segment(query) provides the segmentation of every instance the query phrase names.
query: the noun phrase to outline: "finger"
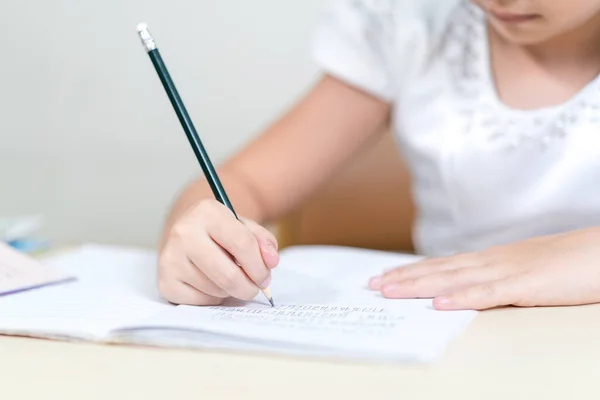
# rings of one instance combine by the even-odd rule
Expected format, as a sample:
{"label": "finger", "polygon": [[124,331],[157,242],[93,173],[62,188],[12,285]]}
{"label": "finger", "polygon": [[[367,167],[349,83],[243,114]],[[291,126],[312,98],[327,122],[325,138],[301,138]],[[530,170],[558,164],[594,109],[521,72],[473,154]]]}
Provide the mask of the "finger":
{"label": "finger", "polygon": [[415,278],[396,282],[390,282],[383,285],[381,289],[382,295],[387,298],[428,298],[445,295],[467,287],[501,279],[506,276],[509,272],[506,267],[499,265],[492,266],[468,267],[446,270]]}
{"label": "finger", "polygon": [[[186,255],[186,251],[182,244],[175,245],[171,242],[162,249],[159,259],[159,284],[169,286],[174,282],[180,282],[188,284],[197,290],[213,297],[224,298],[229,297],[229,295],[208,278]],[[212,241],[204,234],[204,241],[212,244]]]}
{"label": "finger", "polygon": [[[250,279],[257,285],[262,288],[267,288],[270,278],[270,271],[266,266],[261,254],[256,237],[243,223],[230,216],[223,215],[217,218],[212,218],[207,221],[207,231],[212,239],[221,247],[233,256]],[[229,210],[223,207],[219,209],[221,213],[229,213]]]}
{"label": "finger", "polygon": [[514,276],[505,279],[489,282],[471,287],[446,296],[435,298],[433,302],[435,308],[441,310],[483,310],[503,306],[512,305],[518,303],[525,290],[522,276]]}
{"label": "finger", "polygon": [[278,242],[274,235],[268,230],[262,226],[251,220],[243,218],[239,218],[249,230],[252,231],[257,239],[259,248],[264,262],[267,267],[271,269],[275,268],[279,265]]}
{"label": "finger", "polygon": [[369,283],[370,290],[381,290],[382,286],[388,283],[414,279],[438,272],[453,270],[464,267],[476,266],[478,262],[473,255],[461,255],[438,258],[427,259],[413,264],[397,268],[386,272],[381,276],[372,278]]}
{"label": "finger", "polygon": [[161,294],[166,300],[174,304],[200,306],[218,305],[223,302],[224,298],[214,297],[199,291],[187,284],[179,281],[175,281],[167,286],[161,288]]}
{"label": "finger", "polygon": [[250,300],[255,297],[258,291],[257,287],[242,270],[223,249],[209,238],[205,238],[196,243],[195,247],[186,249],[186,253],[194,265],[201,270],[206,277],[213,282],[230,296],[243,300]]}
{"label": "finger", "polygon": [[195,265],[189,259],[185,259],[181,264],[181,277],[179,280],[189,285],[199,291],[216,298],[226,298],[230,296],[227,293],[212,281]]}

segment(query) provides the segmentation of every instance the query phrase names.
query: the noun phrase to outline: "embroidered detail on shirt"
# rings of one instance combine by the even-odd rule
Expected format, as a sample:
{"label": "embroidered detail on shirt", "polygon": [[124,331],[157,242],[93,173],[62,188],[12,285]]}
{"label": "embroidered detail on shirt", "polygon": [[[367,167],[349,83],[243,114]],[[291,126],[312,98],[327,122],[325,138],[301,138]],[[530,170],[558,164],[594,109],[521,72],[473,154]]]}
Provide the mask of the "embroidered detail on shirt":
{"label": "embroidered detail on shirt", "polygon": [[[600,77],[594,80],[570,100],[559,106],[528,111],[510,110],[495,102],[492,96],[483,96],[483,91],[493,84],[484,76],[487,54],[482,54],[483,44],[487,37],[484,12],[469,1],[464,0],[451,16],[445,40],[446,44],[444,52],[446,62],[451,72],[451,80],[458,94],[458,107],[465,122],[464,127],[465,134],[470,136],[486,134],[488,140],[506,150],[513,150],[527,143],[538,143],[543,150],[553,143],[566,137],[571,128],[582,121],[596,123],[600,122]],[[590,101],[589,93],[583,93],[591,90],[599,100],[595,102]]]}

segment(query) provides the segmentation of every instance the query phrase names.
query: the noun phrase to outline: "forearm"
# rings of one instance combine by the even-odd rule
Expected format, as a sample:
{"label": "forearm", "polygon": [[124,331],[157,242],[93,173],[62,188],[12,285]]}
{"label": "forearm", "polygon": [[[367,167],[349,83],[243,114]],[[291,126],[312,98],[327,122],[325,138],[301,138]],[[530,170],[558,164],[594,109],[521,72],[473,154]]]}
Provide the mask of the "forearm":
{"label": "forearm", "polygon": [[271,222],[288,213],[312,195],[337,171],[341,168],[372,141],[378,140],[379,135],[384,133],[383,127],[388,122],[390,109],[389,105],[334,78],[325,75],[309,93],[290,110],[272,124],[260,135],[228,162],[226,168],[239,177],[243,178],[262,211],[260,223]]}
{"label": "forearm", "polygon": [[[325,77],[299,102],[248,145],[218,169],[219,176],[237,214],[263,224],[276,219],[288,212],[312,193],[354,154],[378,133],[389,116],[389,105],[330,77]],[[205,179],[200,179],[187,186],[177,199],[166,221],[163,238],[167,236],[173,224],[190,208],[203,199],[214,197]]]}

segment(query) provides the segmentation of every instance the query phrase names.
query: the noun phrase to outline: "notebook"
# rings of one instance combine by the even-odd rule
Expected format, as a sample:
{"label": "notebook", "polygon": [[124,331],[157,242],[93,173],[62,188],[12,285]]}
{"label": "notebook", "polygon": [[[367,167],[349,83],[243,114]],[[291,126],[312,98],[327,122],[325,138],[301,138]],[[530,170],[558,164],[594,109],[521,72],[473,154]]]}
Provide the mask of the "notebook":
{"label": "notebook", "polygon": [[309,357],[397,362],[432,362],[440,358],[450,343],[463,331],[476,315],[475,311],[444,312],[433,309],[429,299],[405,300],[384,299],[366,288],[368,278],[385,270],[417,261],[415,256],[361,249],[330,246],[303,246],[287,248],[281,252],[279,267],[273,271],[271,290],[277,306],[272,309],[261,293],[251,302],[231,301],[216,307],[175,306],[161,299],[156,288],[156,256],[153,251],[91,244],[72,251],[43,259],[45,265],[77,277],[76,281],[27,291],[0,298],[0,333],[63,340],[199,349],[215,349],[231,351]]}

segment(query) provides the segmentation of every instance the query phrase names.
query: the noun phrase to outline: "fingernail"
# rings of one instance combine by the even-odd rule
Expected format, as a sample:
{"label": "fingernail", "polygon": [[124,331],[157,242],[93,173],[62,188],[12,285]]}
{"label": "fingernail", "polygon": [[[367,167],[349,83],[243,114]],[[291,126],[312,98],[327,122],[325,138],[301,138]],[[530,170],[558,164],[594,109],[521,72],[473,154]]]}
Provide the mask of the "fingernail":
{"label": "fingernail", "polygon": [[263,289],[267,288],[271,282],[271,276],[270,276],[259,286]]}
{"label": "fingernail", "polygon": [[378,290],[381,288],[383,281],[382,277],[373,277],[369,282],[369,288],[372,290]]}
{"label": "fingernail", "polygon": [[262,248],[263,259],[266,265],[269,269],[273,269],[277,267],[279,263],[279,255],[276,248],[275,244],[268,240]]}
{"label": "fingernail", "polygon": [[271,240],[267,241],[267,251],[276,255],[277,255],[277,249],[275,245]]}

